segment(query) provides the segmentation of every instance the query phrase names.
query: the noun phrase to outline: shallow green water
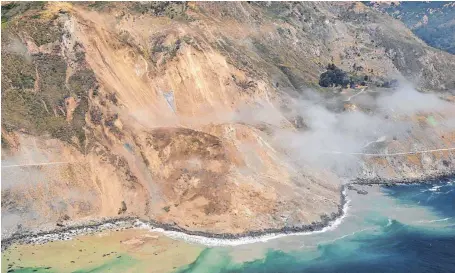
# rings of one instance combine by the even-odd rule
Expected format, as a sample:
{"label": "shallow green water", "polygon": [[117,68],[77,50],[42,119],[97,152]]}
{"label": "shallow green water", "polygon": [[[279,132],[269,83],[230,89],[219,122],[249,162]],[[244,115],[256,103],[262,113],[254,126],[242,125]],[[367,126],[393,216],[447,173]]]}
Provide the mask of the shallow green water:
{"label": "shallow green water", "polygon": [[[117,233],[108,234],[101,238],[95,236],[86,238],[74,248],[91,248],[90,242],[100,240],[96,245],[97,253],[88,253],[76,260],[76,264],[68,264],[69,260],[76,258],[78,252],[71,252],[71,245],[79,242],[60,242],[48,247],[45,251],[63,260],[66,265],[48,269],[44,267],[49,262],[44,262],[33,267],[19,269],[13,272],[190,272],[194,273],[239,272],[406,272],[455,272],[455,185],[450,183],[435,185],[420,185],[400,186],[391,188],[367,187],[368,195],[359,195],[353,192],[347,193],[350,200],[347,214],[341,223],[330,231],[300,235],[287,236],[262,242],[235,246],[225,246],[205,247],[180,240],[173,240],[160,233],[151,239],[148,231],[132,231],[120,238]],[[116,251],[115,255],[101,259],[98,249],[100,244]],[[45,245],[32,250],[45,250]],[[133,243],[125,245],[125,240]],[[3,254],[2,261],[7,257]]]}
{"label": "shallow green water", "polygon": [[[204,250],[195,262],[179,269],[179,272],[328,272],[455,272],[455,185],[445,184],[443,186],[423,185],[402,186],[385,189],[370,189],[370,194],[363,196],[351,194],[351,207],[345,219],[336,229],[324,233],[302,236],[292,236],[254,245],[231,248],[213,248]],[[262,249],[262,254],[258,255],[258,249]],[[251,250],[251,257],[247,256]]]}

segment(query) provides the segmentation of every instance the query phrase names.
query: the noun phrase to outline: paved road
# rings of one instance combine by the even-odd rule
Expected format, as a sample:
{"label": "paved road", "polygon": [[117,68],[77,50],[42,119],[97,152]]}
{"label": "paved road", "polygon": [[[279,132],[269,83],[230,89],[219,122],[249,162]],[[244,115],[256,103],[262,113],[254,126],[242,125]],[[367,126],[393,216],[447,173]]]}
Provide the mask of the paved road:
{"label": "paved road", "polygon": [[436,152],[449,151],[455,151],[455,148],[444,148],[442,149],[437,149],[425,150],[409,152],[389,153],[385,154],[371,153],[348,153],[336,151],[328,151],[323,153],[327,153],[334,154],[347,155],[355,155],[374,156],[378,157],[397,156],[404,155],[417,154],[432,153]]}
{"label": "paved road", "polygon": [[47,163],[41,163],[25,164],[9,165],[5,165],[7,166],[2,165],[1,168],[21,167],[35,166],[52,165],[70,164],[80,163],[78,162],[49,162]]}
{"label": "paved road", "polygon": [[[448,151],[455,151],[455,147],[453,148],[433,149],[429,150],[425,150],[409,152],[389,153],[385,154],[371,153],[348,153],[337,151],[326,151],[322,153],[346,155],[358,155],[376,157],[382,157],[397,156],[415,154],[419,154],[430,153]],[[81,163],[79,162],[50,162],[48,163],[40,163],[28,164],[6,165],[7,166],[2,165],[1,168],[21,167],[36,166],[51,165],[72,164]]]}

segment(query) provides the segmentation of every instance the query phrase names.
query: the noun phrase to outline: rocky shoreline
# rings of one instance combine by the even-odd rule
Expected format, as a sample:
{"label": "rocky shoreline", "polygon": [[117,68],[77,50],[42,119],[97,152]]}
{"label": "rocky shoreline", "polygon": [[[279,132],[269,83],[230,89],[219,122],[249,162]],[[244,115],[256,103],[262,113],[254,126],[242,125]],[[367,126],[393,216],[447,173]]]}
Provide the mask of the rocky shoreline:
{"label": "rocky shoreline", "polygon": [[389,187],[400,184],[430,184],[448,182],[455,177],[455,170],[450,172],[441,172],[435,175],[428,176],[424,176],[417,178],[399,178],[389,179],[377,177],[371,178],[357,178],[352,180],[348,185],[383,185]]}
{"label": "rocky shoreline", "polygon": [[138,217],[126,217],[106,219],[95,223],[75,225],[51,230],[36,232],[28,232],[16,233],[6,239],[2,239],[1,244],[2,251],[6,250],[7,248],[16,243],[23,244],[43,244],[49,242],[61,240],[68,240],[77,235],[90,234],[110,230],[121,230],[139,227],[143,224],[147,224],[155,228],[160,228],[166,231],[180,232],[189,235],[199,236],[207,238],[234,240],[248,237],[252,238],[272,234],[290,234],[302,232],[309,232],[318,231],[329,226],[333,222],[344,214],[344,208],[347,204],[346,193],[346,188],[343,184],[340,194],[340,204],[337,211],[329,215],[321,215],[321,222],[314,222],[308,225],[285,227],[279,229],[271,228],[261,230],[249,231],[237,234],[225,233],[212,233],[200,231],[195,231],[187,230],[176,225],[163,223],[152,220],[144,220]]}
{"label": "rocky shoreline", "polygon": [[387,187],[402,184],[428,183],[427,184],[447,182],[455,177],[455,173],[445,173],[438,176],[426,177],[414,179],[406,178],[398,180],[375,178],[357,178],[342,186],[340,193],[340,204],[337,211],[329,215],[321,215],[321,222],[314,222],[308,225],[285,227],[279,229],[271,228],[261,230],[249,231],[237,234],[225,233],[213,233],[187,230],[174,224],[159,223],[153,220],[144,220],[138,217],[129,217],[113,218],[101,220],[95,223],[74,225],[45,231],[16,233],[6,239],[2,239],[1,244],[2,251],[6,250],[9,246],[16,243],[23,244],[42,244],[53,241],[62,240],[68,240],[77,235],[90,234],[110,230],[121,230],[135,228],[139,227],[143,224],[147,224],[155,228],[160,228],[166,231],[180,232],[189,235],[199,236],[207,238],[234,240],[248,237],[253,238],[271,234],[291,234],[303,232],[310,232],[319,231],[327,227],[337,219],[344,215],[344,208],[347,202],[346,190],[353,190],[360,194],[367,194],[352,188],[352,185],[383,185]]}

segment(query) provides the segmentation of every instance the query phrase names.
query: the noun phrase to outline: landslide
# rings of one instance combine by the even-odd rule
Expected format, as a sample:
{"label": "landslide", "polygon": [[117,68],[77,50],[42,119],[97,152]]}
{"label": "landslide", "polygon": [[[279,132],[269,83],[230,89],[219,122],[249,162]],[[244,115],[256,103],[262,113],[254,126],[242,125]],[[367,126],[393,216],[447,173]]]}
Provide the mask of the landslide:
{"label": "landslide", "polygon": [[[273,132],[282,130],[295,131],[302,129],[298,115],[286,109],[286,103],[309,87],[325,92],[317,83],[327,63],[333,62],[347,71],[353,71],[354,64],[371,78],[390,79],[398,75],[414,80],[424,89],[444,91],[454,87],[455,56],[428,47],[401,24],[360,4],[308,3],[163,3],[77,3],[55,2],[36,4],[10,2],[2,5],[2,168],[2,215],[8,224],[1,228],[8,234],[21,229],[34,228],[57,222],[63,225],[72,220],[133,215],[176,225],[193,231],[241,233],[250,230],[296,226],[320,221],[322,216],[337,212],[340,201],[340,180],[329,170],[316,169],[295,164],[295,159],[273,140]],[[260,122],[244,117],[240,109],[259,106],[271,112]]]}

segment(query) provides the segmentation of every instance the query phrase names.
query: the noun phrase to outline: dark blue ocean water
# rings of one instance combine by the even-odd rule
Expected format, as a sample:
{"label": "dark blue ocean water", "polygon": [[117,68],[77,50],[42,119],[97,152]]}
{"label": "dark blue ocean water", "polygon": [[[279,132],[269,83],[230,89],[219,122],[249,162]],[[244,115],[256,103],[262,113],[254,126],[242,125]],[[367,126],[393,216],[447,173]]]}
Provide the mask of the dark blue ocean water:
{"label": "dark blue ocean water", "polygon": [[[364,225],[369,227],[373,224],[374,228],[366,231],[354,232],[352,236],[344,236],[330,243],[320,243],[312,251],[304,249],[288,251],[268,249],[262,257],[244,262],[235,262],[227,253],[215,248],[206,249],[193,264],[181,269],[181,272],[261,272],[265,273],[290,272],[448,272],[455,272],[455,183],[445,183],[441,184],[425,185],[406,185],[380,189],[380,193],[383,197],[379,198],[372,196],[359,201],[357,205],[370,202],[370,207],[344,220],[344,227],[352,223],[348,221],[359,221],[358,217],[363,217],[361,224],[355,224],[360,227]],[[297,237],[293,240],[304,240],[306,239]],[[399,219],[412,219],[407,221]]]}

